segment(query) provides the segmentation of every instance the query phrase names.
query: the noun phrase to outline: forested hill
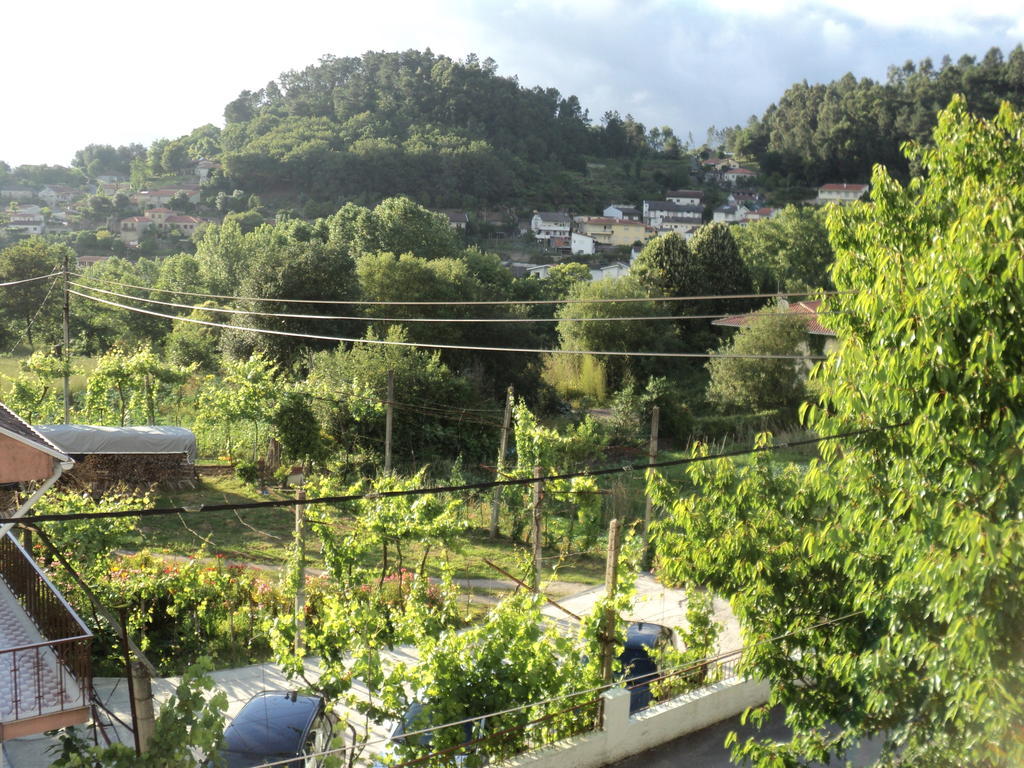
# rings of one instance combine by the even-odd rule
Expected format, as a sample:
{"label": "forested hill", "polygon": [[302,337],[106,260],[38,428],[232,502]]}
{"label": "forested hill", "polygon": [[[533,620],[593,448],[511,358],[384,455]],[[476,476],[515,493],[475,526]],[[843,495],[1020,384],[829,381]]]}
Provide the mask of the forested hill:
{"label": "forested hill", "polygon": [[999,48],[992,48],[980,61],[965,55],[954,63],[947,55],[937,68],[928,58],[918,64],[909,61],[901,67],[891,67],[885,84],[848,75],[830,83],[809,85],[806,81],[792,85],[760,118],[753,116],[746,127],[725,131],[728,147],[758,159],[763,173],[811,185],[832,181],[867,181],[874,163],[884,164],[896,175],[905,175],[909,169],[899,146],[906,140],[929,141],[938,111],[946,106],[955,93],[964,93],[971,111],[986,118],[994,115],[1001,100],[1008,100],[1016,107],[1024,106],[1024,48],[1018,45],[1005,59]]}
{"label": "forested hill", "polygon": [[[596,126],[575,96],[564,96],[553,88],[525,88],[513,77],[498,76],[494,61],[471,56],[461,62],[428,51],[371,52],[359,57],[324,57],[315,66],[285,73],[256,92],[245,91],[225,108],[226,125],[216,141],[230,181],[250,192],[299,196],[325,203],[355,200],[370,203],[390,195],[407,194],[425,205],[459,207],[536,204],[585,204],[585,157],[622,158],[651,150],[652,135],[657,149],[677,158],[678,143],[670,130],[656,129],[650,133],[631,118],[608,112]],[[209,133],[196,133],[194,139],[209,138]]]}

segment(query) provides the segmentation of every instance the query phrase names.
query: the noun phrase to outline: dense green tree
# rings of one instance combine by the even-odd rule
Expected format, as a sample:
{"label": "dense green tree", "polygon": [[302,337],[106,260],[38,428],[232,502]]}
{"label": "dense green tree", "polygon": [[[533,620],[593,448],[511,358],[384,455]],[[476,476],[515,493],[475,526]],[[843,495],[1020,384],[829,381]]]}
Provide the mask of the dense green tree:
{"label": "dense green tree", "polygon": [[[562,349],[573,350],[639,352],[674,351],[679,350],[678,339],[670,324],[660,321],[607,321],[606,318],[635,317],[660,314],[660,309],[656,302],[616,302],[615,299],[635,299],[644,297],[646,291],[630,274],[624,277],[587,282],[579,282],[572,286],[568,295],[575,303],[563,304],[556,312],[557,317],[564,318],[557,324]],[[663,372],[666,365],[655,358],[616,356],[600,357],[607,376],[607,385],[611,390],[623,385],[628,375],[641,380],[653,373]]]}
{"label": "dense green tree", "polygon": [[[34,343],[34,334],[40,324],[54,328],[53,320],[60,297],[59,293],[51,290],[53,280],[38,280],[5,288],[4,302],[0,308],[0,314],[10,334],[22,338],[31,348]],[[32,237],[8,247],[0,252],[0,283],[28,279],[51,273],[61,265],[66,252],[71,251],[67,246],[53,244],[40,237]],[[48,308],[43,306],[46,301],[51,302]]]}
{"label": "dense green tree", "polygon": [[833,259],[833,252],[825,225],[825,210],[787,206],[775,217],[754,222],[736,229],[735,236],[742,257],[752,277],[756,290],[763,293],[775,291],[790,292],[820,288],[827,289],[832,286],[828,272]]}
{"label": "dense green tree", "polygon": [[1021,245],[1024,163],[1024,118],[1005,104],[993,120],[973,118],[960,97],[939,118],[932,148],[910,147],[908,158],[925,173],[904,187],[880,167],[873,176],[872,204],[832,211],[829,224],[836,255],[833,279],[840,294],[827,301],[842,346],[819,370],[820,402],[806,410],[807,423],[820,435],[835,437],[805,474],[795,467],[778,468],[766,453],[742,469],[727,461],[695,464],[691,476],[698,491],[675,500],[658,542],[665,572],[701,584],[730,599],[749,642],[760,640],[745,656],[746,671],[772,682],[770,705],[783,705],[796,737],[788,744],[748,741],[739,751],[762,765],[795,765],[841,755],[867,736],[883,740],[883,760],[902,764],[1016,766],[1024,760],[1020,719],[1024,676],[1020,662],[1024,603],[1019,586],[1024,557],[1021,532],[1020,406],[1024,353],[1019,317],[1024,308]]}
{"label": "dense green tree", "polygon": [[[764,359],[737,357],[721,357],[710,360],[708,364],[710,379],[706,396],[708,401],[727,411],[752,412],[774,409],[793,409],[803,400],[805,393],[805,379],[809,368],[791,359]],[[807,352],[807,338],[806,320],[802,317],[785,313],[781,306],[768,308],[752,315],[748,324],[739,330],[735,337],[721,345],[719,352],[729,355],[798,355]]]}

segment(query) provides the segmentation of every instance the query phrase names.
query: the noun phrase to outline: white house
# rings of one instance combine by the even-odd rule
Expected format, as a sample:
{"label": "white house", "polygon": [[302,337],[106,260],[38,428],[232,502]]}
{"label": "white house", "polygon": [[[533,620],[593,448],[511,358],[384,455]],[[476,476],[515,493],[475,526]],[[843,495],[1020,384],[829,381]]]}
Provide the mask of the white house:
{"label": "white house", "polygon": [[532,265],[526,268],[526,272],[527,276],[532,276],[541,279],[547,278],[549,276],[550,270],[555,264],[545,264],[543,265]]}
{"label": "white house", "polygon": [[674,233],[679,234],[688,240],[700,227],[703,222],[695,222],[691,220],[674,217],[667,217],[662,220],[660,227],[658,228],[659,234]]}
{"label": "white house", "polygon": [[669,191],[666,195],[666,200],[684,206],[698,206],[703,205],[703,201],[704,195],[703,191],[697,190],[680,189]]}
{"label": "white house", "polygon": [[603,216],[608,218],[638,221],[642,219],[643,215],[642,211],[634,207],[620,204],[614,204],[605,208],[603,212]]}
{"label": "white house", "polygon": [[595,238],[587,235],[572,231],[570,249],[572,254],[577,255],[592,255],[596,253],[596,242]]}
{"label": "white house", "polygon": [[48,185],[43,187],[38,196],[41,199],[49,206],[70,202],[79,194],[76,190],[70,187],[63,185]]}
{"label": "white house", "polygon": [[594,267],[590,268],[591,278],[594,281],[622,277],[629,273],[630,269],[630,265],[623,262],[616,262],[602,267]]}
{"label": "white house", "polygon": [[722,177],[725,182],[733,185],[751,182],[756,176],[756,173],[748,169],[738,167],[729,169],[721,173]]}
{"label": "white house", "polygon": [[703,207],[699,205],[683,205],[666,201],[652,201],[644,200],[644,223],[653,227],[660,228],[663,221],[667,218],[683,220],[689,223],[701,224],[703,217]]}
{"label": "white house", "polygon": [[46,231],[45,221],[41,213],[28,213],[19,211],[9,213],[9,221],[6,229],[19,233],[27,235],[43,235]]}
{"label": "white house", "polygon": [[727,223],[736,223],[744,221],[749,210],[742,206],[726,205],[722,205],[715,209],[713,213],[713,221]]}
{"label": "white house", "polygon": [[571,221],[569,214],[562,212],[535,212],[531,220],[531,229],[537,239],[547,239],[553,237],[569,237]]}
{"label": "white house", "polygon": [[846,184],[831,183],[823,185],[819,188],[816,202],[819,204],[825,204],[830,202],[834,202],[842,204],[853,202],[862,198],[868,192],[868,185],[864,184]]}
{"label": "white house", "polygon": [[31,199],[36,196],[35,192],[32,188],[18,185],[10,185],[0,188],[0,199],[13,200],[26,200]]}

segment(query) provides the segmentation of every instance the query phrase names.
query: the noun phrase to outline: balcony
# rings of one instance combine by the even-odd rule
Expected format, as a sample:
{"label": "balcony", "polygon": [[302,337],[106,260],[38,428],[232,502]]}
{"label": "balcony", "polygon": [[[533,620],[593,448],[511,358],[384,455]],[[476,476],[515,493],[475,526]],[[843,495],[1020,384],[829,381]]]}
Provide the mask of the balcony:
{"label": "balcony", "polygon": [[13,536],[9,533],[0,538],[0,741],[83,723],[90,719],[91,649],[92,634]]}

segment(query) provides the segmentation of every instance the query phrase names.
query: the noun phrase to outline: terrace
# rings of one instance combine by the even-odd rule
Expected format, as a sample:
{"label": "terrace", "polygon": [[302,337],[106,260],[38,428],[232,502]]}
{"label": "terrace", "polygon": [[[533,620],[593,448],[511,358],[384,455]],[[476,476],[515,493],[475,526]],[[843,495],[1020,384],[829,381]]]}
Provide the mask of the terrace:
{"label": "terrace", "polygon": [[92,634],[9,531],[0,538],[0,741],[83,723],[89,719],[90,710]]}

